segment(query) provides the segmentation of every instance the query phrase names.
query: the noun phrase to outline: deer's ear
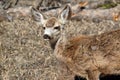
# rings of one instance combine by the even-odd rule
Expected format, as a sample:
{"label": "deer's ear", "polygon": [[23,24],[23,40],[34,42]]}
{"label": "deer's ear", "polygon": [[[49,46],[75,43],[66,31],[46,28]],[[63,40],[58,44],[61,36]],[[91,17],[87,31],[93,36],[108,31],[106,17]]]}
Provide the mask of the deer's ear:
{"label": "deer's ear", "polygon": [[71,7],[68,5],[67,4],[61,12],[59,17],[60,17],[62,23],[65,24],[67,21],[68,20],[71,18],[72,12]]}
{"label": "deer's ear", "polygon": [[43,14],[34,8],[32,7],[31,11],[33,19],[41,24],[44,24],[45,19],[44,18]]}

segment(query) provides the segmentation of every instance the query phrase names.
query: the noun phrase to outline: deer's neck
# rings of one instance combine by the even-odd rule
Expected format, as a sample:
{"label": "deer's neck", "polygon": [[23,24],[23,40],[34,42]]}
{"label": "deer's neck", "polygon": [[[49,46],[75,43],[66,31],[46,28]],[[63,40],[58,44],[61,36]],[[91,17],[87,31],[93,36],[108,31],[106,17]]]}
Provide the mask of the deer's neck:
{"label": "deer's neck", "polygon": [[67,45],[67,38],[66,31],[65,30],[61,30],[61,34],[60,38],[55,39],[50,41],[50,45],[53,50],[55,50],[55,49],[60,47],[61,46],[64,50],[66,43]]}
{"label": "deer's neck", "polygon": [[67,39],[65,35],[60,35],[62,36],[58,39],[52,40],[50,41],[50,45],[53,50],[56,48],[58,48],[58,46],[60,46],[64,48],[67,41]]}
{"label": "deer's neck", "polygon": [[65,32],[63,32],[62,34],[61,32],[61,36],[57,42],[56,47],[56,48],[60,46],[64,49],[65,49],[65,44],[66,46],[68,39],[67,41],[67,36]]}
{"label": "deer's neck", "polygon": [[64,31],[66,30],[62,31],[61,35],[57,42],[56,43],[55,47],[54,54],[58,54],[56,55],[60,54],[61,55],[64,51],[66,47],[67,42],[68,44],[67,34],[66,36],[66,31]]}
{"label": "deer's neck", "polygon": [[59,40],[57,39],[53,40],[51,40],[50,43],[51,48],[54,50],[57,42]]}

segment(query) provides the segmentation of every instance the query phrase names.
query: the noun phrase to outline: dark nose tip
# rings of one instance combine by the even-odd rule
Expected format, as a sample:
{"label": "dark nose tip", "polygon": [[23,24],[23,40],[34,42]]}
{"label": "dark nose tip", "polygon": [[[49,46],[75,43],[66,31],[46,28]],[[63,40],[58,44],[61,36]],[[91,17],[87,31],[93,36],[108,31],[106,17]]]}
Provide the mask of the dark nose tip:
{"label": "dark nose tip", "polygon": [[49,35],[45,34],[43,36],[44,39],[51,39],[51,37]]}

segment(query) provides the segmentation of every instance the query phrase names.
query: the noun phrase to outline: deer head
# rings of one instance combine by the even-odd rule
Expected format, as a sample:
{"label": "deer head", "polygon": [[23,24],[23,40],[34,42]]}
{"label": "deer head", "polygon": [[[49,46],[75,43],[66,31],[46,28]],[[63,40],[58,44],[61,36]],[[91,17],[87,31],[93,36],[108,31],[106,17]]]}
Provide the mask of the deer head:
{"label": "deer head", "polygon": [[69,5],[66,5],[57,18],[55,17],[50,17],[52,18],[45,19],[43,14],[42,13],[38,11],[33,8],[32,11],[32,13],[34,20],[38,22],[43,28],[44,32],[43,37],[45,40],[49,40],[52,46],[55,46],[56,42],[57,42],[61,35],[62,32],[63,34],[64,24],[68,23],[67,22],[71,17],[71,9]]}

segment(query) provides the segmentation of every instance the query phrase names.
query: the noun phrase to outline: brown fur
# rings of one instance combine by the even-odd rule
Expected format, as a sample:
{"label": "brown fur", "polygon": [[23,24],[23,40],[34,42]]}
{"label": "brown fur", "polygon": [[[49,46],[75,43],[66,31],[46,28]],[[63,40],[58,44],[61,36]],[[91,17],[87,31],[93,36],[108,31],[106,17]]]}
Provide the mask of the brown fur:
{"label": "brown fur", "polygon": [[57,21],[56,18],[52,17],[54,18],[49,18],[51,19],[47,20],[46,25],[46,27],[49,27],[47,28],[52,27],[54,26],[56,21]]}
{"label": "brown fur", "polygon": [[[62,48],[64,47],[60,44],[59,43],[61,42],[58,42],[55,50],[55,54],[59,60],[64,62],[69,68],[72,71],[76,74],[85,77],[89,79],[87,80],[98,80],[100,74],[120,74],[120,30],[115,30],[117,31],[113,31],[101,34],[102,35],[90,36],[81,36],[74,38],[70,39],[65,46],[65,49]],[[64,42],[63,44],[65,44]]]}

